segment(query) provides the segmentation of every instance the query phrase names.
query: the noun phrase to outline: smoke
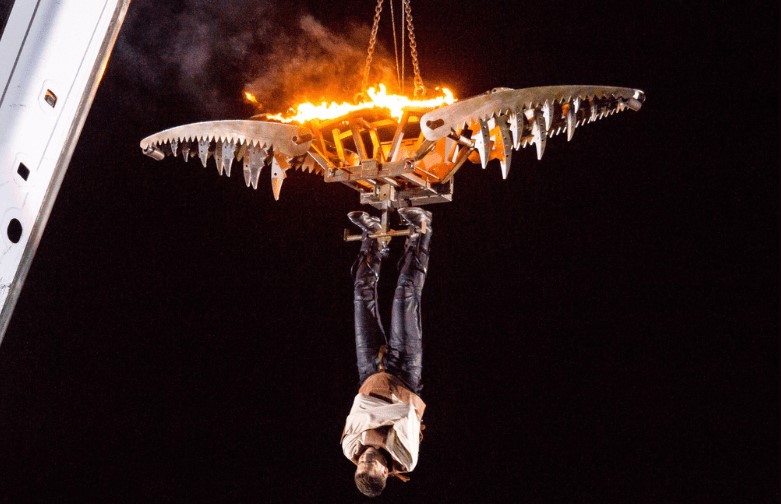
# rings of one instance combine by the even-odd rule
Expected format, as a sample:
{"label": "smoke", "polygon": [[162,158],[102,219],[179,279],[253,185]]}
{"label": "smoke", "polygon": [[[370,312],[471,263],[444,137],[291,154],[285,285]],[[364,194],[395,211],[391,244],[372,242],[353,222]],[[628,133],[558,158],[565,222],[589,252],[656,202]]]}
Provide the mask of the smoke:
{"label": "smoke", "polygon": [[[370,29],[367,24],[342,21],[337,33],[297,7],[296,2],[274,3],[268,0],[236,0],[229,2],[213,2],[206,0],[184,0],[174,3],[146,0],[133,0],[112,59],[112,67],[120,75],[129,96],[142,100],[152,94],[186,101],[206,118],[218,118],[246,113],[246,106],[242,102],[242,90],[252,92],[262,104],[262,110],[268,112],[283,111],[300,100],[350,100],[360,90]],[[392,62],[379,43],[373,61],[370,83],[396,80]]]}
{"label": "smoke", "polygon": [[[366,57],[366,48],[369,36],[369,26],[348,25],[343,32],[335,33],[329,30],[311,16],[305,15],[300,17],[296,31],[280,34],[262,57],[262,71],[249,82],[245,88],[261,100],[266,111],[272,111],[281,105],[288,106],[303,100],[316,101],[349,101],[360,90]],[[389,82],[395,78],[391,64],[380,48],[373,61],[370,83],[382,80]]]}

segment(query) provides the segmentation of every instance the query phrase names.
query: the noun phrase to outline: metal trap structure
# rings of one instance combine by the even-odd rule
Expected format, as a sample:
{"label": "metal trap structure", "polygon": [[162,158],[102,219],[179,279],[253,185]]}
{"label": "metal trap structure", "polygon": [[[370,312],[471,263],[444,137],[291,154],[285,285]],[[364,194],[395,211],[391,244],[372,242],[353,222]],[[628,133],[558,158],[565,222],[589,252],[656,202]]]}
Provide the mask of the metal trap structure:
{"label": "metal trap structure", "polygon": [[[399,208],[452,202],[454,177],[465,163],[470,162],[486,167],[493,160],[498,160],[503,178],[508,178],[513,151],[534,144],[541,160],[549,138],[565,132],[570,141],[576,128],[625,110],[639,110],[646,95],[639,89],[604,86],[551,86],[520,89],[500,88],[460,101],[425,100],[426,89],[420,73],[410,0],[400,0],[400,30],[403,50],[399,53],[394,25],[398,86],[404,94],[404,58],[408,51],[403,47],[405,32],[409,39],[408,50],[413,69],[412,90],[415,100],[396,95],[405,105],[399,109],[377,101],[368,84],[384,0],[377,0],[360,93],[365,101],[336,116],[330,114],[301,117],[256,116],[248,120],[210,121],[179,126],[145,137],[140,145],[144,153],[158,160],[181,153],[185,161],[195,154],[205,166],[212,158],[219,173],[230,175],[233,161],[242,162],[246,185],[257,189],[262,168],[269,167],[273,196],[278,200],[287,170],[302,170],[319,176],[327,183],[341,183],[357,191],[361,205],[368,205],[380,211],[383,230],[378,236],[386,240],[409,231],[388,229],[388,214]],[[345,239],[352,240],[360,237],[346,234]],[[393,19],[393,0],[389,0]]]}
{"label": "metal trap structure", "polygon": [[269,167],[273,195],[278,200],[287,170],[301,170],[319,176],[327,183],[341,183],[359,192],[359,203],[379,209],[386,230],[388,213],[397,208],[452,202],[454,177],[465,163],[472,162],[486,168],[491,160],[497,160],[503,179],[508,177],[514,151],[534,144],[540,160],[550,138],[563,133],[571,140],[576,128],[626,110],[640,110],[645,94],[638,89],[598,86],[552,86],[521,89],[502,88],[439,108],[407,108],[398,121],[385,111],[376,108],[354,112],[342,117],[323,121],[315,119],[300,125],[251,119],[202,122],[175,127],[152,135],[142,140],[140,145],[144,153],[157,160],[180,155],[186,161],[191,157],[198,157],[205,168],[211,158],[219,174],[230,176],[234,160],[242,164],[245,184],[257,189],[263,168]]}

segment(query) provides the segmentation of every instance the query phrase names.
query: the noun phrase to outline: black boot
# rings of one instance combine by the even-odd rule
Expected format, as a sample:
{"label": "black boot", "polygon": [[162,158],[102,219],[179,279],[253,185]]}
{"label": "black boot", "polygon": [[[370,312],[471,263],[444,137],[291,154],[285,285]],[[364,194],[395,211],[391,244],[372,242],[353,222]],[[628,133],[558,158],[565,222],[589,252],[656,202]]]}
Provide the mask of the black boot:
{"label": "black boot", "polygon": [[360,211],[353,211],[348,213],[348,219],[354,224],[361,229],[363,233],[367,235],[380,232],[383,229],[379,217],[371,216],[366,212]]}
{"label": "black boot", "polygon": [[362,211],[354,211],[347,214],[351,222],[361,229],[362,235],[361,246],[358,257],[350,270],[354,276],[357,268],[361,262],[365,262],[372,270],[377,270],[375,275],[379,276],[379,264],[382,259],[386,257],[388,253],[388,249],[384,246],[375,238],[371,238],[369,235],[381,232],[382,226],[379,218]]}
{"label": "black boot", "polygon": [[418,207],[407,207],[398,210],[399,215],[402,219],[410,228],[410,233],[405,244],[404,253],[399,264],[401,271],[409,261],[414,261],[414,265],[424,273],[427,271],[431,237],[433,231],[431,226],[432,218],[431,212],[422,209]]}
{"label": "black boot", "polygon": [[407,207],[398,209],[398,213],[404,222],[416,231],[421,231],[424,227],[429,228],[432,220],[432,213],[419,207]]}

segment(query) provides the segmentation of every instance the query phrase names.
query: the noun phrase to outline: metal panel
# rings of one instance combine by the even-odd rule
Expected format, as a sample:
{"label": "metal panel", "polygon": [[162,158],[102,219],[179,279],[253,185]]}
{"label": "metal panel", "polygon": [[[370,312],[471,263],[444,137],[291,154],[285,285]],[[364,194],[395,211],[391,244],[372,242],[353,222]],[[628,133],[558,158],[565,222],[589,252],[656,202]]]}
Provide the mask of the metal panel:
{"label": "metal panel", "polygon": [[49,215],[129,4],[131,0],[39,0],[35,2],[15,2],[0,42],[0,129],[3,133],[0,137],[0,306],[0,342],[7,327],[15,304],[46,224]]}

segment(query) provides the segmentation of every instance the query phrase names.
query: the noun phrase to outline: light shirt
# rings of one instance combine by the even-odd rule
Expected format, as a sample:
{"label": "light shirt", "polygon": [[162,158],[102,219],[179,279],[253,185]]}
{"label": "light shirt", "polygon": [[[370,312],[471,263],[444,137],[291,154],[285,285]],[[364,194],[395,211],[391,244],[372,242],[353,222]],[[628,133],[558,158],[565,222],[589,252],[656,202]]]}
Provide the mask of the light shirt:
{"label": "light shirt", "polygon": [[411,472],[417,464],[419,452],[421,421],[413,405],[402,402],[396,395],[391,395],[391,402],[371,396],[359,393],[355,398],[343,432],[342,445],[344,455],[355,463],[363,447],[367,445],[367,431],[385,426],[390,426],[383,448],[389,453],[398,465],[398,472]]}

